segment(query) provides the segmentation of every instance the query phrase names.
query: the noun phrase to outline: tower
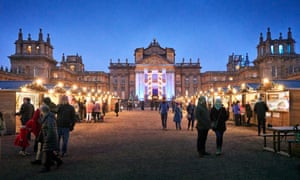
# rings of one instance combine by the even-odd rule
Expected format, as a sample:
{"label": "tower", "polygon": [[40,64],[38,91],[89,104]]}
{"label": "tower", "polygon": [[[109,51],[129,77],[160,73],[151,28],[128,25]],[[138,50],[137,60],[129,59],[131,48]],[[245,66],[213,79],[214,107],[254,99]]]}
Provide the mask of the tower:
{"label": "tower", "polygon": [[51,69],[55,68],[57,63],[53,56],[53,47],[50,41],[50,35],[48,34],[45,42],[43,39],[43,34],[41,28],[38,35],[38,40],[32,40],[31,35],[32,34],[28,34],[27,40],[23,39],[23,34],[22,29],[19,29],[18,38],[15,42],[15,54],[9,56],[10,59],[12,72],[24,75],[27,79],[42,78],[45,82],[50,79],[50,75]]}

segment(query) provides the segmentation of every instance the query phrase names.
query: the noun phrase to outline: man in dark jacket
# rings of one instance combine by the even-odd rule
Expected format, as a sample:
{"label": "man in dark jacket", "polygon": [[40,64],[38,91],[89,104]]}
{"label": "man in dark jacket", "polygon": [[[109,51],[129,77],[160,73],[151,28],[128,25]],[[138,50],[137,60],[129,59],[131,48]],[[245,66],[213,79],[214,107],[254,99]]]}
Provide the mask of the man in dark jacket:
{"label": "man in dark jacket", "polygon": [[[58,105],[57,117],[58,137],[58,149],[59,153],[61,149],[62,153],[61,155],[62,157],[66,154],[69,137],[69,132],[73,130],[75,123],[75,110],[73,106],[69,104],[68,97],[66,96],[62,96],[60,105]],[[60,148],[60,142],[62,138],[62,148]]]}
{"label": "man in dark jacket", "polygon": [[258,136],[260,136],[261,130],[262,127],[263,131],[264,135],[266,132],[266,113],[268,110],[268,108],[266,104],[262,99],[260,96],[254,107],[254,110],[257,115],[258,123]]}
{"label": "man in dark jacket", "polygon": [[21,118],[21,123],[22,125],[26,125],[27,121],[28,121],[32,118],[34,111],[34,107],[30,102],[30,98],[25,98],[27,97],[23,98],[23,103],[20,109],[19,113],[16,114],[21,116],[20,120]]}

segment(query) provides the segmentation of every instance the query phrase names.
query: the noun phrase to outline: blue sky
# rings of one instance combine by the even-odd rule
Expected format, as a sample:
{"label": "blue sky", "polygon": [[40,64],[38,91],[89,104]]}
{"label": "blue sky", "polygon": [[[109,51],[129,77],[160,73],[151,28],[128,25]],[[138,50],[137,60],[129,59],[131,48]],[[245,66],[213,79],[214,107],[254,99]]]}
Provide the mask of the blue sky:
{"label": "blue sky", "polygon": [[[81,55],[87,71],[103,71],[108,72],[109,61],[117,62],[118,57],[123,63],[127,57],[130,62],[134,62],[134,49],[142,47],[146,48],[155,37],[162,47],[175,48],[176,62],[181,62],[184,57],[187,61],[191,57],[195,63],[199,57],[202,68],[201,72],[210,71],[225,70],[229,55],[234,54],[248,55],[252,62],[256,57],[256,47],[258,43],[260,31],[266,37],[267,28],[271,27],[272,38],[278,39],[280,31],[283,33],[283,39],[287,37],[288,26],[292,29],[293,37],[296,41],[300,40],[300,0],[294,0],[214,0],[93,0],[11,0],[0,0],[0,65],[10,66],[8,56],[15,53],[15,42],[18,36],[19,27],[23,29],[23,38],[27,39],[29,32],[34,40],[38,39],[39,28],[43,28],[44,40],[49,32],[54,50],[54,58],[60,62],[62,54],[69,55]],[[296,43],[296,53],[300,52],[300,45]]]}

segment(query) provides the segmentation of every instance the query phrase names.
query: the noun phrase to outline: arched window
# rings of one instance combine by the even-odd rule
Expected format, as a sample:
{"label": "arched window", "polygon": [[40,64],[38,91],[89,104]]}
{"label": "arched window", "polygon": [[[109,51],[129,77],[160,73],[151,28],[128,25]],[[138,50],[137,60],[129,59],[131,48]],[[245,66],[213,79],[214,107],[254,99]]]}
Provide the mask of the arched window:
{"label": "arched window", "polygon": [[291,45],[289,44],[287,44],[287,53],[290,54],[291,52]]}
{"label": "arched window", "polygon": [[270,49],[271,54],[274,54],[274,45],[272,45],[271,44]]}
{"label": "arched window", "polygon": [[284,53],[283,46],[281,43],[279,46],[279,54],[283,54]]}

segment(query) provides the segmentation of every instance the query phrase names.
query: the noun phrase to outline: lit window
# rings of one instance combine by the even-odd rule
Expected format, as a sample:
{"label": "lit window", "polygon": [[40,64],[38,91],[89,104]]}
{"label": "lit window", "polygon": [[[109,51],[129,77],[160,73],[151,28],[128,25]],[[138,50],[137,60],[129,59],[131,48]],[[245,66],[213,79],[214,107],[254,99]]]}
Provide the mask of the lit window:
{"label": "lit window", "polygon": [[287,46],[287,53],[290,54],[291,52],[291,45],[289,43]]}
{"label": "lit window", "polygon": [[283,54],[284,53],[283,46],[281,43],[279,46],[279,54]]}
{"label": "lit window", "polygon": [[70,68],[72,71],[75,71],[75,66],[73,65],[71,65]]}
{"label": "lit window", "polygon": [[30,54],[32,51],[32,47],[29,45],[27,48],[27,52]]}
{"label": "lit window", "polygon": [[271,54],[274,54],[274,46],[272,45],[270,46]]}

